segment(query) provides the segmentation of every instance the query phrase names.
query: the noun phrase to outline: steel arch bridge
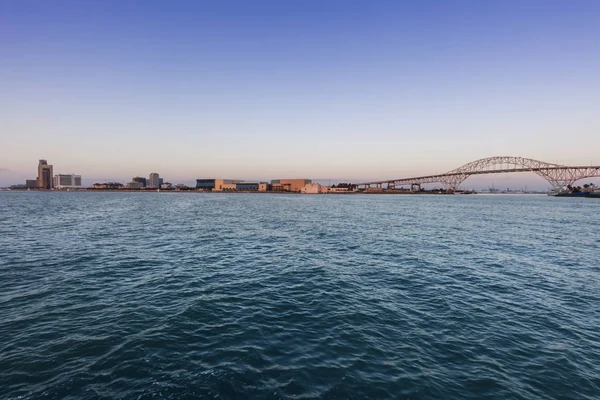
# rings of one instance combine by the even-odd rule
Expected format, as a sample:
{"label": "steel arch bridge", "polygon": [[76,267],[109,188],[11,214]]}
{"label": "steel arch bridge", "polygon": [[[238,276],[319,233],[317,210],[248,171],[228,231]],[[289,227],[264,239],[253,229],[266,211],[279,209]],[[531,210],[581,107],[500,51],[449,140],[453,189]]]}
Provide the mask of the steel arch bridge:
{"label": "steel arch bridge", "polygon": [[388,189],[409,185],[413,188],[422,184],[441,183],[447,190],[454,191],[469,177],[473,175],[524,172],[533,172],[545,179],[555,188],[571,185],[581,179],[593,177],[600,177],[600,166],[569,166],[550,163],[527,158],[504,156],[499,156],[476,160],[444,174],[389,180],[357,183],[357,187],[364,186],[368,188],[374,185],[380,188],[386,183]]}

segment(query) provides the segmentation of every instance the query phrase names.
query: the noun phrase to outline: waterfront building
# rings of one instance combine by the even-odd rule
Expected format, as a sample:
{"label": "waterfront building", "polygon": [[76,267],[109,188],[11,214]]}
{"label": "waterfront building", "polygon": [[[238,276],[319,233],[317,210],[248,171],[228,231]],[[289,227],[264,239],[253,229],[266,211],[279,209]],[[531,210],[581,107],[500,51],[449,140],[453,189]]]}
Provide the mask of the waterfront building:
{"label": "waterfront building", "polygon": [[305,185],[312,183],[312,180],[308,179],[281,179],[277,180],[271,180],[272,191],[295,192],[300,192]]}
{"label": "waterfront building", "polygon": [[155,189],[160,187],[160,181],[159,174],[157,173],[152,173],[149,175],[149,179],[147,182],[147,187]]}
{"label": "waterfront building", "polygon": [[[240,182],[244,182],[240,180],[226,179],[216,179],[215,182],[215,186],[214,190],[216,191],[220,191],[227,190],[226,187],[227,185],[229,188],[229,190],[231,190],[230,185],[235,185]],[[233,189],[236,190],[235,186]]]}
{"label": "waterfront building", "polygon": [[53,189],[53,166],[48,164],[47,160],[39,159],[38,169],[37,184],[37,188],[44,189]]}
{"label": "waterfront building", "polygon": [[220,191],[226,190],[224,185],[229,185],[238,183],[243,181],[239,180],[227,179],[196,179],[196,188],[198,189]]}
{"label": "waterfront building", "polygon": [[138,181],[134,181],[136,180],[133,181],[128,183],[127,186],[128,189],[142,189],[145,187],[143,183]]}
{"label": "waterfront building", "polygon": [[308,183],[310,184],[306,184],[301,190],[301,193],[312,194],[328,193],[327,192],[327,187],[320,185],[322,184],[316,183]]}
{"label": "waterfront building", "polygon": [[328,189],[329,192],[334,193],[346,193],[350,191],[348,187],[332,187]]}
{"label": "waterfront building", "polygon": [[[261,183],[255,182],[251,182],[239,181],[241,182],[229,183],[224,183],[222,186],[222,191],[259,191],[266,192],[268,188],[268,184],[263,182]],[[217,189],[214,190],[217,191]]]}
{"label": "waterfront building", "polygon": [[213,190],[215,187],[215,179],[196,179],[196,189],[209,190]]}
{"label": "waterfront building", "polygon": [[124,185],[118,182],[109,182],[105,183],[97,183],[93,184],[93,188],[96,189],[109,189],[113,190],[116,189],[120,189],[124,187]]}
{"label": "waterfront building", "polygon": [[82,184],[82,179],[81,175],[69,175],[59,174],[55,176],[53,181],[54,187],[58,189],[75,188],[80,188]]}
{"label": "waterfront building", "polygon": [[239,191],[258,191],[259,187],[259,183],[251,182],[237,182],[239,183],[235,183],[235,189]]}
{"label": "waterfront building", "polygon": [[26,180],[25,187],[25,188],[29,189],[33,189],[37,187],[37,180],[33,179],[31,180]]}
{"label": "waterfront building", "polygon": [[147,186],[147,182],[146,178],[141,177],[137,176],[139,177],[134,177],[132,180],[132,182],[136,182],[141,184],[143,188]]}

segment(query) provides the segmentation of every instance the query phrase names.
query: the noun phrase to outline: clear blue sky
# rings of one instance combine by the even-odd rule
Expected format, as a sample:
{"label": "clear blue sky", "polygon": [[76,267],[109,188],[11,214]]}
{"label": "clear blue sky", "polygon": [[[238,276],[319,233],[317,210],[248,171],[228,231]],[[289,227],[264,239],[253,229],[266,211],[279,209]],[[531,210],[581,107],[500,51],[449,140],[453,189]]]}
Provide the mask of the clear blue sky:
{"label": "clear blue sky", "polygon": [[514,155],[567,164],[600,163],[600,1],[503,0],[499,1],[310,1],[152,1],[54,1],[0,0],[0,185],[19,183],[27,177],[35,178],[38,158],[47,158],[56,173],[79,173],[90,179],[117,179],[126,182],[133,176],[157,172],[173,183],[203,177],[266,179],[283,177],[381,179],[442,172],[479,158],[497,155]]}

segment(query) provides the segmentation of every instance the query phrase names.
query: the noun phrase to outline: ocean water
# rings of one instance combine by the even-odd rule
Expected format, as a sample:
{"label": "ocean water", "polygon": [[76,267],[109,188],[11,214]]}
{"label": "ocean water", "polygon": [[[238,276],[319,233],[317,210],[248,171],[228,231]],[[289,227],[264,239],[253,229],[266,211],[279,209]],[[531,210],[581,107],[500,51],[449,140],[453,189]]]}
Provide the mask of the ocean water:
{"label": "ocean water", "polygon": [[318,195],[155,193],[70,193],[0,192],[0,399],[177,399],[200,398],[223,399],[372,399],[600,399],[600,199],[552,198],[545,196],[484,196]]}

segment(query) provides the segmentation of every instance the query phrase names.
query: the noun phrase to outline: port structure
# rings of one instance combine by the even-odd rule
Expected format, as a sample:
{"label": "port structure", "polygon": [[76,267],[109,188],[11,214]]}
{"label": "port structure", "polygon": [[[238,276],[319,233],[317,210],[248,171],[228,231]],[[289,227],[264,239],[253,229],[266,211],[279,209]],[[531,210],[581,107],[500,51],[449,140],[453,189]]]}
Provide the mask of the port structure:
{"label": "port structure", "polygon": [[497,156],[476,160],[443,174],[379,181],[357,183],[357,187],[372,188],[382,188],[385,184],[388,190],[410,185],[412,191],[420,191],[422,184],[441,183],[447,191],[456,191],[459,187],[469,176],[476,175],[502,173],[533,172],[545,179],[556,189],[570,185],[581,179],[593,177],[600,177],[600,166],[571,166],[549,163],[528,158],[505,156]]}

